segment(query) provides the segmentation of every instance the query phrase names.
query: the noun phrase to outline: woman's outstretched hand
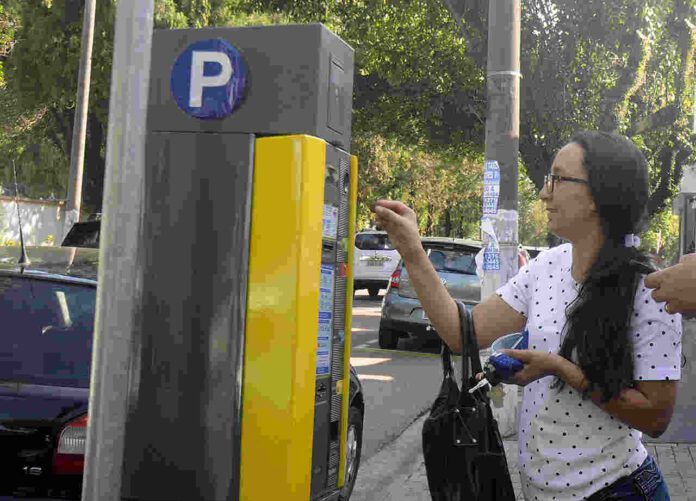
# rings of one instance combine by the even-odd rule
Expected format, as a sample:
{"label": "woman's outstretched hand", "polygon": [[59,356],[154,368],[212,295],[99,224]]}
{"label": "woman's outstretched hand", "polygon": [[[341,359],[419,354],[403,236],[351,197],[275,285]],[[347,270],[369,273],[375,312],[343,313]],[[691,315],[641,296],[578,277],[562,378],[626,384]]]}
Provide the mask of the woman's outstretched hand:
{"label": "woman's outstretched hand", "polygon": [[401,202],[397,201],[383,200],[378,200],[372,208],[376,216],[376,222],[379,227],[386,231],[392,244],[396,249],[404,260],[406,261],[422,248],[417,222],[416,214],[413,210]]}

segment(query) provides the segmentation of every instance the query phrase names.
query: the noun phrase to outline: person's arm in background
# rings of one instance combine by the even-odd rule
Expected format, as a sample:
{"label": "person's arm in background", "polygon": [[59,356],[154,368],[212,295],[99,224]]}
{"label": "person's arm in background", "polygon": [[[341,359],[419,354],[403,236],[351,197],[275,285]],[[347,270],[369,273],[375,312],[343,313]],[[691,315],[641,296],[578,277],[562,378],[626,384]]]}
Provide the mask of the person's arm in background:
{"label": "person's arm in background", "polygon": [[687,313],[692,314],[696,313],[696,254],[689,254],[682,257],[678,264],[650,274],[645,279],[645,285],[654,290],[651,295],[656,302],[666,302],[665,309],[668,313]]}
{"label": "person's arm in background", "polygon": [[[415,212],[401,202],[380,200],[374,208],[377,224],[388,233],[390,240],[401,256],[407,269],[410,280],[424,309],[437,333],[454,352],[460,352],[460,323],[458,310],[456,304],[443,284],[423,248],[418,230]],[[512,332],[521,331],[526,323],[524,317],[508,305],[494,293],[472,309],[477,340],[480,350],[489,346],[499,337]]]}

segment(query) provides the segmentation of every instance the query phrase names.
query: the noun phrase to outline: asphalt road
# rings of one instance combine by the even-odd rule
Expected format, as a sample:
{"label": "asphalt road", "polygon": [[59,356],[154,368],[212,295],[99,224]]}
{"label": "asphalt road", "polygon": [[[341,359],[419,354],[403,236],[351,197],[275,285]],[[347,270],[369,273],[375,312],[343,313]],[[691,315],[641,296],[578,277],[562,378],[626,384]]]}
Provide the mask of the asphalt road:
{"label": "asphalt road", "polygon": [[399,350],[380,350],[377,341],[382,297],[374,299],[364,294],[357,293],[353,305],[351,362],[355,368],[363,386],[366,410],[362,457],[364,461],[402,433],[411,423],[428,410],[438,392],[442,376],[438,344],[423,345],[411,340],[400,340]]}

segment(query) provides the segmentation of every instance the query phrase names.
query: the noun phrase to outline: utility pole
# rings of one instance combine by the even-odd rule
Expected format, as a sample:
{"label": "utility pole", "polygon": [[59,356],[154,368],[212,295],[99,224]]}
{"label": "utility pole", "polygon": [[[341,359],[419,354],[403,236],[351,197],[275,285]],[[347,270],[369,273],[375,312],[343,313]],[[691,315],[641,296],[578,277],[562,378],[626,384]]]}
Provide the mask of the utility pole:
{"label": "utility pole", "polygon": [[101,223],[100,261],[89,404],[85,468],[82,501],[120,501],[124,442],[124,427],[127,405],[133,334],[133,316],[138,307],[137,290],[141,286],[144,260],[140,244],[141,212],[144,197],[146,118],[149,90],[154,0],[120,0],[117,5],[110,97],[104,190],[104,216]]}
{"label": "utility pole", "polygon": [[[518,171],[520,66],[520,29],[521,7],[520,0],[489,0],[489,18],[487,74],[487,114],[485,140],[485,162],[496,162],[499,167],[499,196],[497,207],[488,215],[484,214],[483,222],[487,219],[491,222],[499,248],[500,270],[485,270],[483,282],[481,299],[485,299],[518,271],[517,253],[518,243]],[[490,235],[483,230],[483,240],[486,245],[492,240]]]}
{"label": "utility pole", "polygon": [[[486,121],[483,214],[481,225],[484,249],[483,258],[483,277],[481,291],[481,300],[492,294],[518,272],[518,166],[519,132],[520,52],[521,0],[489,0],[487,70],[487,117]],[[492,408],[503,436],[509,436],[516,431],[516,410],[519,397],[515,386],[492,389],[491,398],[499,403]],[[484,350],[479,353],[483,360],[487,360],[491,350]]]}
{"label": "utility pole", "polygon": [[63,233],[65,236],[74,223],[79,221],[79,217],[82,197],[82,187],[88,111],[92,55],[95,25],[96,0],[85,0],[83,17],[82,48],[78,77],[78,84],[71,149],[71,159],[70,174],[68,186],[68,200],[65,208]]}

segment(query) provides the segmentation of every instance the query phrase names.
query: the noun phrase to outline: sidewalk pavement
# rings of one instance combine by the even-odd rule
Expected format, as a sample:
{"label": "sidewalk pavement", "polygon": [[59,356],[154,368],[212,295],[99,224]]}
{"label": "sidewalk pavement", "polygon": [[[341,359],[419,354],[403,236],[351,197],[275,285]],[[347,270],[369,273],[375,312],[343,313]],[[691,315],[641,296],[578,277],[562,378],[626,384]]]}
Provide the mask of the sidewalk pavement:
{"label": "sidewalk pavement", "polygon": [[[412,423],[394,442],[390,443],[360,466],[355,488],[350,501],[430,501],[422,453],[421,432],[427,413]],[[696,501],[696,444],[682,443],[645,443],[647,450],[656,460],[667,483],[672,501]],[[523,500],[517,463],[517,441],[507,439],[504,444],[513,483],[518,500]]]}

